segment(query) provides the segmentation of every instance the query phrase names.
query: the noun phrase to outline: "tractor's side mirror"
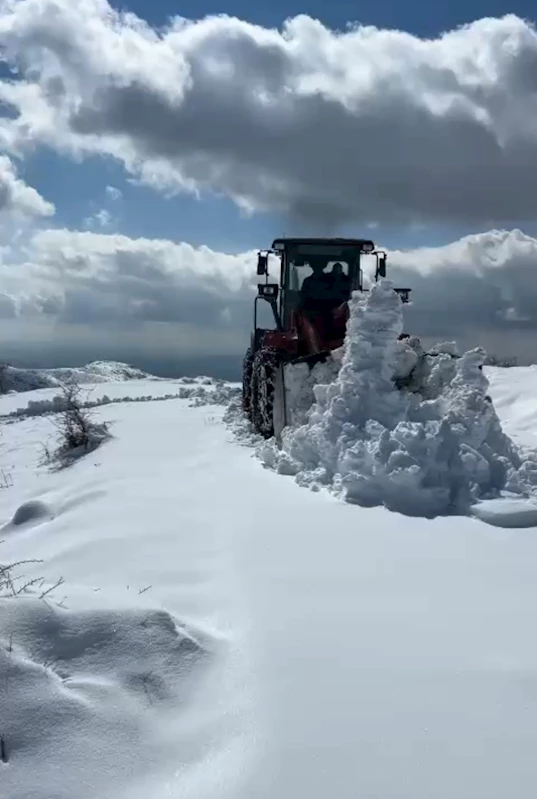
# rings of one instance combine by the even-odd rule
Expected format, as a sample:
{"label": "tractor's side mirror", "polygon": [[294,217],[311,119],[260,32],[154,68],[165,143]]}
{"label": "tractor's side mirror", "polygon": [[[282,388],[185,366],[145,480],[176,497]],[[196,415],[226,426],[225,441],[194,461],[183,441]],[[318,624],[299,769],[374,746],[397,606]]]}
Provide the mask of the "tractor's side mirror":
{"label": "tractor's side mirror", "polygon": [[263,276],[268,274],[268,255],[259,253],[258,257],[257,268],[257,276]]}
{"label": "tractor's side mirror", "polygon": [[409,288],[396,288],[395,290],[399,296],[402,302],[406,304],[410,302],[410,297],[411,289]]}
{"label": "tractor's side mirror", "polygon": [[266,283],[264,284],[258,284],[258,292],[259,296],[269,301],[276,301],[278,297],[278,292],[279,288],[278,284],[270,284]]}
{"label": "tractor's side mirror", "polygon": [[387,260],[386,254],[382,253],[377,256],[378,260],[377,261],[377,276],[376,274],[377,279],[380,277],[385,279],[387,272],[386,264]]}

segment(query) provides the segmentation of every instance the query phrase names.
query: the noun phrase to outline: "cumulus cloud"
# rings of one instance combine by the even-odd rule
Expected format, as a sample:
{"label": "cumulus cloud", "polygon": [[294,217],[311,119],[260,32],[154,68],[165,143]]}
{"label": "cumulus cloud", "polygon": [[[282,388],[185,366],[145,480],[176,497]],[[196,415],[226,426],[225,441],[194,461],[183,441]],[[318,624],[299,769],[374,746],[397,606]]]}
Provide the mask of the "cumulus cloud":
{"label": "cumulus cloud", "polygon": [[400,283],[413,288],[413,304],[407,315],[409,323],[429,336],[456,336],[460,333],[530,331],[533,340],[537,326],[537,240],[516,230],[510,232],[493,230],[487,233],[468,236],[447,246],[432,248],[421,248],[411,252],[392,251],[390,258],[393,277]]}
{"label": "cumulus cloud", "polygon": [[136,327],[146,322],[157,323],[188,324],[211,331],[232,324],[241,332],[250,318],[256,277],[254,254],[230,255],[214,252],[206,247],[196,248],[184,243],[178,244],[164,240],[132,239],[125,236],[63,230],[42,230],[33,235],[23,266],[28,286],[38,286],[41,306],[45,297],[49,297],[49,305],[42,312],[54,314],[60,322],[73,324],[110,323],[120,327]]}
{"label": "cumulus cloud", "polygon": [[20,80],[0,84],[0,99],[17,111],[0,126],[0,143],[17,149],[39,140],[67,152],[98,152],[119,158],[134,176],[166,191],[210,191],[228,195],[246,210],[272,209],[327,226],[347,221],[403,223],[434,220],[507,226],[535,217],[537,210],[537,33],[530,24],[512,15],[499,19],[483,19],[430,41],[403,32],[356,26],[344,32],[331,32],[319,22],[303,15],[286,22],[281,30],[268,29],[222,15],[193,22],[176,17],[164,30],[155,30],[131,14],[115,12],[105,0],[11,0],[0,9],[0,47],[7,62],[19,70]]}
{"label": "cumulus cloud", "polygon": [[18,177],[16,167],[10,158],[5,155],[0,155],[0,219],[8,215],[24,218],[48,217],[53,215],[55,210],[53,205],[45,200],[35,189],[27,185],[23,180]]}

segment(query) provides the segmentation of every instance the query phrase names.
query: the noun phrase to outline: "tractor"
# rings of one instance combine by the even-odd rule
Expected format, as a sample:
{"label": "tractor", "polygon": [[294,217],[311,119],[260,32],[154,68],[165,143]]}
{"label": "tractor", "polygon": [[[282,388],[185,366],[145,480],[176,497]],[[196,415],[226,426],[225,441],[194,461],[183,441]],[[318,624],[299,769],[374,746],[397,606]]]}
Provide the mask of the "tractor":
{"label": "tractor", "polygon": [[[243,410],[257,432],[265,438],[279,437],[287,422],[285,402],[285,365],[293,363],[305,362],[311,367],[323,360],[334,350],[343,345],[349,313],[348,302],[352,292],[365,292],[361,261],[363,254],[376,258],[375,280],[386,277],[386,252],[377,250],[371,240],[338,238],[279,238],[274,241],[270,249],[258,253],[257,274],[265,280],[258,284],[258,293],[254,302],[254,322],[250,345],[244,357],[242,398]],[[260,327],[258,323],[260,299],[271,308],[271,327]],[[269,258],[279,260],[279,282],[269,282]],[[410,288],[395,289],[404,303],[409,301]]]}

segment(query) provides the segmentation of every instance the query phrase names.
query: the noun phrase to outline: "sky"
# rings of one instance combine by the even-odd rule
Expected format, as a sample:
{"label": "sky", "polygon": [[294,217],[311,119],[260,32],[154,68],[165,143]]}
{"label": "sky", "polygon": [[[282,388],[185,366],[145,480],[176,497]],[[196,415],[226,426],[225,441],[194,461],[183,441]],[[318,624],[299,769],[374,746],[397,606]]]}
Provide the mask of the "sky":
{"label": "sky", "polygon": [[236,377],[248,342],[255,283],[255,251],[281,235],[362,235],[389,249],[391,277],[414,290],[406,325],[427,341],[457,339],[462,347],[480,345],[527,362],[535,359],[537,228],[537,39],[530,2],[489,0],[429,4],[396,0],[283,2],[134,0],[113,4],[103,0],[0,0],[0,328],[5,360],[37,366],[81,363],[102,358],[125,360],[163,374],[210,372]]}

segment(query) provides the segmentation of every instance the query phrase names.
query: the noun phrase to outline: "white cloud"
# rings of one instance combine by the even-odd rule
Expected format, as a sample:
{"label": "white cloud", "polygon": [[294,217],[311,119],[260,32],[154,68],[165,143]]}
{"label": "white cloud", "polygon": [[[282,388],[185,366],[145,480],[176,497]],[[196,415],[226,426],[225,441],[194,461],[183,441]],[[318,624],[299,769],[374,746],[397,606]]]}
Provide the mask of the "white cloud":
{"label": "white cloud", "polygon": [[45,142],[65,152],[97,152],[118,157],[133,175],[164,190],[215,191],[231,197],[244,209],[275,209],[326,226],[348,220],[364,223],[450,221],[504,226],[534,218],[537,212],[537,34],[532,26],[512,15],[499,19],[483,19],[429,41],[402,32],[360,27],[336,34],[305,15],[287,21],[280,32],[223,16],[192,22],[178,18],[165,30],[158,32],[132,15],[116,12],[103,0],[20,0],[1,4],[0,44],[9,63],[18,67],[23,80],[0,85],[0,99],[17,107],[20,117],[3,121],[0,137],[5,146],[24,148],[33,142]]}
{"label": "white cloud", "polygon": [[122,192],[117,188],[113,186],[107,185],[105,190],[106,196],[111,200],[115,202],[120,200],[123,196]]}
{"label": "white cloud", "polygon": [[8,215],[23,218],[49,217],[53,215],[55,211],[54,206],[48,202],[33,188],[27,185],[23,180],[18,177],[15,166],[9,157],[0,154],[0,217]]}
{"label": "white cloud", "polygon": [[112,216],[110,212],[106,209],[100,209],[99,211],[85,219],[84,222],[85,226],[91,229],[95,228],[99,228],[103,229],[109,227],[112,223]]}
{"label": "white cloud", "polygon": [[467,331],[467,336],[476,331],[528,331],[533,341],[537,327],[537,283],[535,279],[537,259],[537,240],[517,230],[509,231],[495,231],[469,236],[444,247],[418,249],[411,252],[391,252],[390,259],[394,278],[413,288],[413,306],[408,315],[410,322],[429,335],[455,337],[461,332]]}
{"label": "white cloud", "polygon": [[36,233],[30,241],[20,272],[25,275],[24,290],[26,295],[33,288],[41,306],[45,297],[49,297],[49,305],[43,312],[55,315],[60,323],[87,324],[98,321],[131,328],[148,322],[192,325],[214,331],[225,325],[234,324],[235,330],[244,330],[250,320],[255,280],[255,254],[229,255],[214,252],[204,247],[197,249],[183,243],[179,244],[163,240],[133,239],[124,236],[62,230],[44,230]]}

